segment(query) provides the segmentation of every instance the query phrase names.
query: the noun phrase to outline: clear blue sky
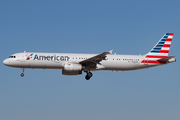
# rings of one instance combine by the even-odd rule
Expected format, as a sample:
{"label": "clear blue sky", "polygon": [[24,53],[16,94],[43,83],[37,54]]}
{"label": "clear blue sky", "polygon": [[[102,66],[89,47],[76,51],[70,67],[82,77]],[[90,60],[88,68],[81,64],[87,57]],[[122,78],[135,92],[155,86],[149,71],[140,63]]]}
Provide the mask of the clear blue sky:
{"label": "clear blue sky", "polygon": [[[3,120],[179,120],[180,118],[180,55],[179,57],[180,49],[179,45],[180,43],[180,0],[155,0],[153,1],[135,0],[63,0],[9,0],[0,0],[0,49],[1,53],[0,76],[0,119]],[[3,60],[13,53],[22,52],[25,50],[29,52],[55,52],[78,53],[100,53],[113,49],[113,52],[119,54],[144,54],[148,52],[166,32],[174,32],[174,37],[169,55],[175,55],[178,62],[149,69],[125,72],[99,71],[93,72],[94,75],[91,80],[87,81],[84,79],[85,74],[78,76],[63,76],[60,70],[41,70],[25,69],[25,74],[24,78],[20,78],[21,69],[7,67],[2,64]]]}

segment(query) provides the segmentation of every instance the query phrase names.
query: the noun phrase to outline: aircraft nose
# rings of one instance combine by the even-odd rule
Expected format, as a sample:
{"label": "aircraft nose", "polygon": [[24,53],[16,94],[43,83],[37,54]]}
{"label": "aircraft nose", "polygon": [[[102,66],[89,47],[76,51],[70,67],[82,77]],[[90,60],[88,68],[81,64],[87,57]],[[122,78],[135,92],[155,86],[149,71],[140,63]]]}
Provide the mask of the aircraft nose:
{"label": "aircraft nose", "polygon": [[8,59],[5,59],[3,62],[3,64],[7,66],[10,62]]}

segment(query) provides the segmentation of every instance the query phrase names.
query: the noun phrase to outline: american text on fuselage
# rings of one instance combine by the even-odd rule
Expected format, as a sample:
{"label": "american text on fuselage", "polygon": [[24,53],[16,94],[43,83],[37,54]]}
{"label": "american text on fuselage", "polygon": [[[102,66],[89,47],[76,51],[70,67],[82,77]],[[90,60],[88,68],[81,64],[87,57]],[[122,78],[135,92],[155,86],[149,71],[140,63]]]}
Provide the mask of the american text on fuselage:
{"label": "american text on fuselage", "polygon": [[57,61],[69,61],[70,57],[66,56],[55,56],[57,55],[51,56],[46,56],[44,55],[45,56],[41,55],[38,56],[37,54],[35,55],[33,60],[46,60],[51,61],[49,60],[54,61],[52,60]]}

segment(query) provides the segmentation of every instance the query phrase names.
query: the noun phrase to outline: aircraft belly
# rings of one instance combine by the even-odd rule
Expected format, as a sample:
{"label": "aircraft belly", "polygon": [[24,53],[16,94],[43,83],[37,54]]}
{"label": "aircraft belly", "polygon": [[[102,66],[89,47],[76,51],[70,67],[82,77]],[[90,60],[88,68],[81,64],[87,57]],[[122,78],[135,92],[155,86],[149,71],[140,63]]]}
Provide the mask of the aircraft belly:
{"label": "aircraft belly", "polygon": [[34,60],[31,64],[30,62],[30,67],[36,68],[40,68],[53,69],[61,69],[62,67],[62,63],[61,62],[55,63],[57,62],[47,61],[40,61],[36,62],[38,61],[34,62]]}

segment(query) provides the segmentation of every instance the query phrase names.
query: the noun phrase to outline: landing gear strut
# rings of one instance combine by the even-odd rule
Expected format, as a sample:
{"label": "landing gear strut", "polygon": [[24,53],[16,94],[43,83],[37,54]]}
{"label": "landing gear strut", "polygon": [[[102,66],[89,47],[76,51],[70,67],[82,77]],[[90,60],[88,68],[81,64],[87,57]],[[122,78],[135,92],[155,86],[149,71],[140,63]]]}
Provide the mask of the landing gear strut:
{"label": "landing gear strut", "polygon": [[85,76],[86,81],[87,80],[89,80],[93,75],[90,71],[86,73],[88,74]]}
{"label": "landing gear strut", "polygon": [[22,68],[21,78],[22,77],[24,76],[24,68]]}

